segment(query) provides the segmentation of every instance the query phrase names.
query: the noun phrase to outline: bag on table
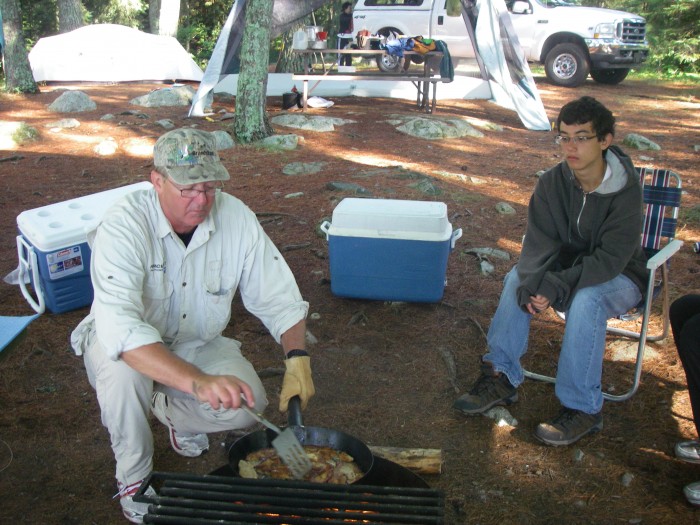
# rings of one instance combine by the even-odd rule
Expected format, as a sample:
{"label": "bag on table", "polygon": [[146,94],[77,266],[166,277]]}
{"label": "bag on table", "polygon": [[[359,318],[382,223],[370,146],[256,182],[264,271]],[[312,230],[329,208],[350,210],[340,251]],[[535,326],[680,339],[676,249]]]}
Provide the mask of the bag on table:
{"label": "bag on table", "polygon": [[412,50],[416,52],[421,54],[425,54],[431,51],[436,51],[436,46],[434,40],[432,39],[423,38],[422,36],[418,36],[413,38],[413,46]]}

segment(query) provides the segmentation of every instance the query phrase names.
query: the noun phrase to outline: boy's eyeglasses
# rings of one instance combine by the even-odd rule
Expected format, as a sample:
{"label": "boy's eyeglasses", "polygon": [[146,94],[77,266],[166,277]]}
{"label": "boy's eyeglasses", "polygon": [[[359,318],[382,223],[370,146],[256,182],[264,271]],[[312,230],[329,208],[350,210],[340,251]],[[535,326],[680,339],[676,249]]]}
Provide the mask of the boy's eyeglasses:
{"label": "boy's eyeglasses", "polygon": [[598,138],[595,136],[582,136],[566,137],[558,135],[554,138],[555,144],[560,145],[566,145],[572,142],[576,145],[582,144],[590,140]]}

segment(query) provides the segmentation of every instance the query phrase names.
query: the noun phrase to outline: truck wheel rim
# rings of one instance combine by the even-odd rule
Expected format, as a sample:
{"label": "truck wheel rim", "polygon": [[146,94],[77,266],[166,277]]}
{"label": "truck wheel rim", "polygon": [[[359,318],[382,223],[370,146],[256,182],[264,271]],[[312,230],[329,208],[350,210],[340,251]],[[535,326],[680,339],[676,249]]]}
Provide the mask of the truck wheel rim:
{"label": "truck wheel rim", "polygon": [[383,64],[386,68],[391,69],[398,67],[398,64],[400,59],[397,57],[389,55],[384,55],[381,59]]}
{"label": "truck wheel rim", "polygon": [[564,79],[569,79],[573,77],[576,73],[577,69],[577,64],[575,59],[572,55],[568,54],[564,54],[557,57],[553,65],[553,69],[557,77]]}

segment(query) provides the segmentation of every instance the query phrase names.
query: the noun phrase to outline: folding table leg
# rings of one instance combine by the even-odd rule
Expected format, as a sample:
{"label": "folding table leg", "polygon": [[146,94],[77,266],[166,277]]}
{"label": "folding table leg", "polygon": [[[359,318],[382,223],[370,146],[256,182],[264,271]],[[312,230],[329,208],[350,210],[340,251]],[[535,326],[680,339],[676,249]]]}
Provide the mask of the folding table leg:
{"label": "folding table leg", "polygon": [[303,102],[303,111],[306,111],[307,109],[308,88],[308,80],[304,79],[306,80],[303,80],[303,98],[302,96]]}
{"label": "folding table leg", "polygon": [[435,112],[436,102],[437,82],[438,81],[430,81],[433,85],[433,91],[432,104],[430,110],[431,114]]}

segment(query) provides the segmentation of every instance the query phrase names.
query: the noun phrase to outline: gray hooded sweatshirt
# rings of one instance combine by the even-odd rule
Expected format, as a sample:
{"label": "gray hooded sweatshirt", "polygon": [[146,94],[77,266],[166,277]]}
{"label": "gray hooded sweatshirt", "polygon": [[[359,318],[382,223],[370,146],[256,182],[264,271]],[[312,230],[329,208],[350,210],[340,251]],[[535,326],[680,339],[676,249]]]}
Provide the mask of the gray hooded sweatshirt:
{"label": "gray hooded sweatshirt", "polygon": [[533,295],[541,295],[549,299],[551,305],[559,311],[567,311],[578,289],[607,282],[622,273],[631,279],[644,295],[647,280],[646,257],[640,243],[642,224],[642,188],[636,171],[629,157],[614,145],[605,152],[605,158],[612,174],[594,191],[585,193],[566,162],[562,162],[546,172],[540,177],[529,203],[527,228],[520,259],[517,265],[521,285],[518,290],[518,303],[524,310]]}

